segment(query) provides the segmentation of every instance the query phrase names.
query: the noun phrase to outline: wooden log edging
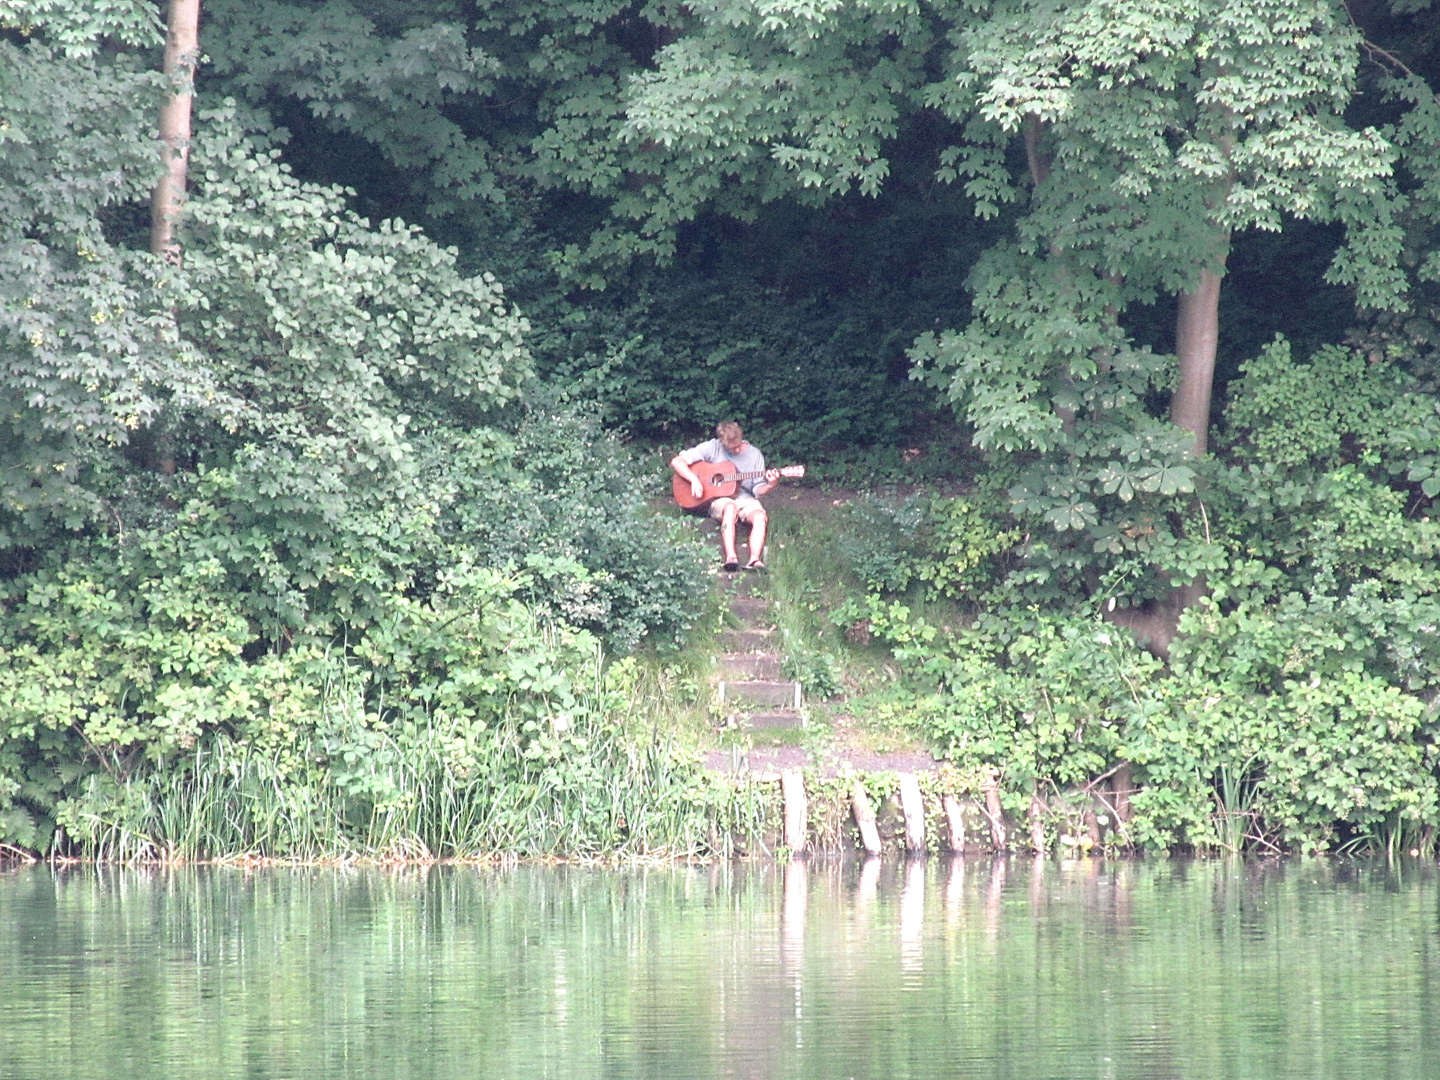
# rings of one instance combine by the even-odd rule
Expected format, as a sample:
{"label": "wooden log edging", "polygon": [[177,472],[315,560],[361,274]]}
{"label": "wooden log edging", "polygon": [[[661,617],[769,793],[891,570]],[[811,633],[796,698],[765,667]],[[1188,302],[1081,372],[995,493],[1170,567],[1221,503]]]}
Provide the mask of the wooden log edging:
{"label": "wooden log edging", "polygon": [[1005,851],[1007,837],[999,791],[999,776],[992,768],[987,774],[981,785],[985,801],[985,812],[990,824],[993,844],[996,851]]}
{"label": "wooden log edging", "polygon": [[899,778],[902,811],[904,816],[906,833],[905,842],[907,851],[913,855],[925,854],[927,847],[925,837],[925,816],[923,799],[916,776],[912,773],[900,773]]}
{"label": "wooden log edging", "polygon": [[882,847],[874,811],[864,787],[863,780],[857,778],[852,785],[850,796],[852,812],[867,855],[876,856],[881,855]]}
{"label": "wooden log edging", "polygon": [[[761,850],[778,849],[798,858],[817,852],[859,851],[872,858],[901,851],[914,858],[936,851],[957,854],[1003,853],[1017,848],[1048,855],[1051,829],[1059,829],[1058,850],[1072,854],[1071,833],[1089,838],[1083,850],[1108,849],[1105,838],[1127,842],[1117,816],[1103,797],[1092,805],[1063,791],[1048,801],[1036,787],[1015,816],[1006,816],[996,772],[973,773],[964,787],[957,788],[954,774],[885,771],[869,775],[847,770],[837,777],[794,767],[771,772],[741,774],[740,782],[778,785],[779,805],[771,801],[761,833],[732,834],[742,855],[758,838]],[[876,783],[893,793],[879,804],[871,793]],[[1105,835],[1095,838],[1103,823]],[[1109,819],[1096,816],[1103,810]]]}
{"label": "wooden log edging", "polygon": [[784,835],[786,847],[795,855],[804,854],[808,846],[808,806],[802,773],[797,769],[786,769],[781,772],[780,778],[784,810]]}
{"label": "wooden log edging", "polygon": [[958,799],[953,795],[948,793],[942,796],[942,805],[946,820],[948,836],[947,837],[949,850],[954,853],[963,853],[965,849],[965,829],[963,811]]}

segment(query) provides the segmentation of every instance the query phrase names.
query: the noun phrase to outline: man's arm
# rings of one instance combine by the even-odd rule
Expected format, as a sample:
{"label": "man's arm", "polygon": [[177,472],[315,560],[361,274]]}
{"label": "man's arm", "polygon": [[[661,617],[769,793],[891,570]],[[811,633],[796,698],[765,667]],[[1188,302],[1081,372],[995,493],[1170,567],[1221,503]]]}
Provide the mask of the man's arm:
{"label": "man's arm", "polygon": [[754,485],[751,493],[758,498],[768,493],[778,486],[781,477],[779,471],[774,469],[765,470],[765,476],[763,481]]}
{"label": "man's arm", "polygon": [[677,454],[670,462],[673,471],[684,480],[690,483],[693,498],[699,499],[703,494],[703,486],[699,478],[684,459],[683,454]]}

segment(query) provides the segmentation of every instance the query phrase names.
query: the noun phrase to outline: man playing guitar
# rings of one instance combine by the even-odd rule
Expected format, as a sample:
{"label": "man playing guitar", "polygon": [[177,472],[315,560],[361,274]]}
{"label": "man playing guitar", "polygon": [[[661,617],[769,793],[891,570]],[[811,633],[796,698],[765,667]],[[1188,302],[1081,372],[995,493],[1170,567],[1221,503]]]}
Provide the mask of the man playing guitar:
{"label": "man playing guitar", "polygon": [[767,527],[767,514],[759,499],[779,484],[780,472],[774,469],[766,470],[764,457],[759,449],[745,441],[739,423],[725,420],[716,426],[716,438],[680,452],[670,462],[676,476],[690,483],[693,496],[699,500],[703,491],[702,481],[689,466],[702,461],[717,464],[728,461],[734,464],[738,472],[756,474],[762,478],[741,481],[738,496],[716,498],[709,504],[709,516],[720,522],[723,551],[723,570],[732,571],[740,568],[736,550],[736,522],[747,523],[751,529],[749,545],[751,556],[745,570],[764,570],[763,558]]}

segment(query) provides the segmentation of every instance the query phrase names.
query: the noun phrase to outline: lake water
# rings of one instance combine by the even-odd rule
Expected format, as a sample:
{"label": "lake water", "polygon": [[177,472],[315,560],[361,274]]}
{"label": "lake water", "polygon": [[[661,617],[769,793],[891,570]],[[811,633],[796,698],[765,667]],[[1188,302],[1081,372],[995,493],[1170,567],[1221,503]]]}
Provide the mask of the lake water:
{"label": "lake water", "polygon": [[202,1078],[464,1078],[468,1080],[680,1078],[1016,1078],[1218,1078],[1371,1080],[1440,1077],[1440,897],[1434,866],[1322,862],[1042,862],[1016,859],[632,869],[434,867],[426,869],[0,869],[0,1075],[4,1080]]}

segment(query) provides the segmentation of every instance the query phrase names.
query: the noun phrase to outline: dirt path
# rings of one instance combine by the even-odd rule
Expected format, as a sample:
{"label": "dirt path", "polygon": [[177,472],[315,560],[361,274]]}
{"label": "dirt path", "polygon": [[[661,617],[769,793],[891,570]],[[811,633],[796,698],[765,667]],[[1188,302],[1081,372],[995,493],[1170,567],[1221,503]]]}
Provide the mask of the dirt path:
{"label": "dirt path", "polygon": [[706,768],[720,772],[765,774],[793,768],[816,771],[823,777],[834,777],[850,772],[923,772],[937,770],[941,763],[929,754],[921,751],[905,750],[884,753],[860,748],[830,748],[816,752],[802,746],[776,746],[772,747],[755,747],[738,755],[726,750],[709,751],[705,757]]}

